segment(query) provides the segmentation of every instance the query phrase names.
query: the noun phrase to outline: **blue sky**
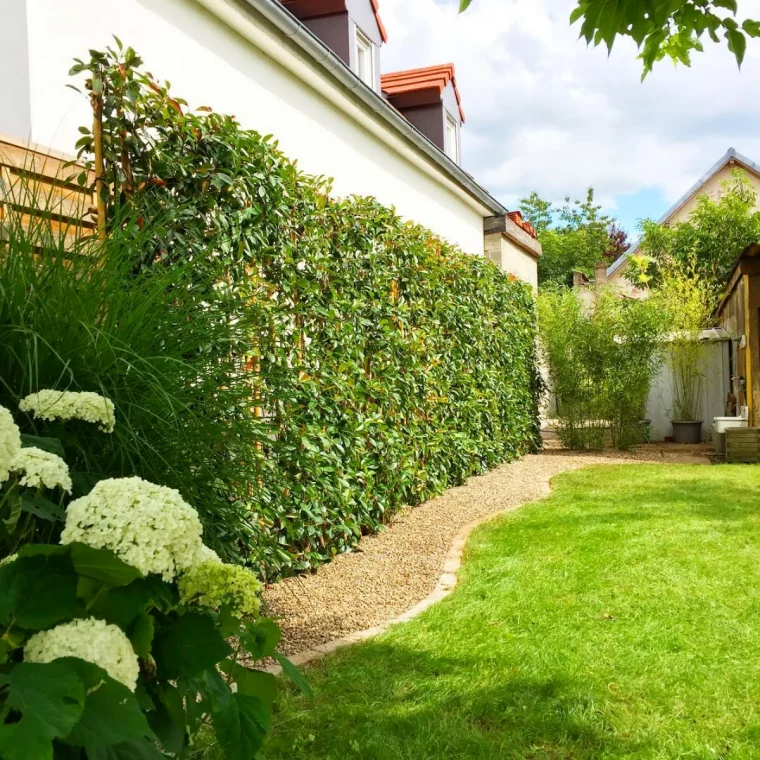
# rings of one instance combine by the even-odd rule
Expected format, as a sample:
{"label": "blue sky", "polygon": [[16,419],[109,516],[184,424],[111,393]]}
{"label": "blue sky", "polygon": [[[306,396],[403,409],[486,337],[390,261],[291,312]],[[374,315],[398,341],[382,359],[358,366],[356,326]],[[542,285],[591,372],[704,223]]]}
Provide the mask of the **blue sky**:
{"label": "blue sky", "polygon": [[[604,49],[589,49],[567,22],[576,0],[474,0],[470,9],[460,16],[456,11],[457,0],[380,0],[380,9],[390,40],[381,52],[381,70],[390,71],[453,61],[467,119],[463,132],[463,166],[508,207],[515,208],[519,199],[533,190],[559,204],[565,196],[582,197],[591,185],[607,213],[618,217],[630,236],[635,238],[638,218],[658,218],[731,147],[758,162],[760,155],[760,39],[750,41],[741,73],[724,45],[705,44],[706,51],[695,56],[691,69],[662,61],[642,84],[641,67],[632,41],[620,40],[609,57]],[[760,19],[760,0],[741,0],[742,11]]]}

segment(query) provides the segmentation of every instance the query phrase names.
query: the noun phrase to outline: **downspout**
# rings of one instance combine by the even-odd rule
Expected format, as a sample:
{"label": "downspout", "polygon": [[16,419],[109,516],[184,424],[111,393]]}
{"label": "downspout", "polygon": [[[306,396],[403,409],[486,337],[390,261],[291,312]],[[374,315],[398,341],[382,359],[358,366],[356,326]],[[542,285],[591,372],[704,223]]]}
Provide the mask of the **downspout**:
{"label": "downspout", "polygon": [[[429,176],[440,183],[444,174],[452,175],[457,181],[449,180],[444,185],[481,215],[504,214],[508,211],[474,181],[470,176],[434,145],[380,96],[368,87],[328,48],[276,0],[195,0],[199,4],[308,85]],[[325,87],[324,78],[315,73],[310,65],[291,52],[284,50],[282,45],[245,10],[246,5],[258,12],[298,46],[311,59],[398,132],[402,136],[393,135],[348,98],[333,87]],[[401,136],[405,137],[439,168],[432,166],[405,143]]]}

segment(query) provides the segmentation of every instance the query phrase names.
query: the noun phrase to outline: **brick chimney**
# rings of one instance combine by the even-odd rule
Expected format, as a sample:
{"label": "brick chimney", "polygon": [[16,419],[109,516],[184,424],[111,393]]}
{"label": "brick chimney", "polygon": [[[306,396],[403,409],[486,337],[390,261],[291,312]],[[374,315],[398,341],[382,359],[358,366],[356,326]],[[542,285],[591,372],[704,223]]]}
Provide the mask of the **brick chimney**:
{"label": "brick chimney", "polygon": [[595,286],[602,286],[607,284],[607,265],[605,261],[600,261],[595,264],[594,274]]}

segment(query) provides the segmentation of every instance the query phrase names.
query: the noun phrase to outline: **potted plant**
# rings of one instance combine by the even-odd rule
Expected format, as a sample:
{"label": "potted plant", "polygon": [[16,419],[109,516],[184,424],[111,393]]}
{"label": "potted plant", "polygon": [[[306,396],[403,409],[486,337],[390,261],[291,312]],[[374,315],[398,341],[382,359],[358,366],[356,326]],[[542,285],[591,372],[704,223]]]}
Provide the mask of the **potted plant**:
{"label": "potted plant", "polygon": [[674,441],[678,443],[699,443],[702,439],[702,391],[704,376],[702,369],[706,343],[700,339],[700,333],[708,327],[713,308],[714,298],[708,284],[696,272],[694,267],[667,267],[663,267],[660,294],[669,317],[671,328],[665,347],[665,360],[670,369],[673,402],[671,421]]}

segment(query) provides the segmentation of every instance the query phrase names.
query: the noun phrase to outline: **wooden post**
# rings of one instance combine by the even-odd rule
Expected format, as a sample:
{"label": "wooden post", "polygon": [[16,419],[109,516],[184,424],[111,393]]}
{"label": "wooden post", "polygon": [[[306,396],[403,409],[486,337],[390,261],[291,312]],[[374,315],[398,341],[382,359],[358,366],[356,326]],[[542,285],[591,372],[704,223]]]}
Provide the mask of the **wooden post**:
{"label": "wooden post", "polygon": [[105,172],[103,154],[102,100],[100,94],[93,92],[91,96],[94,116],[93,129],[95,173],[95,187],[98,237],[103,241],[107,234],[106,223],[106,196],[108,192],[104,176]]}

